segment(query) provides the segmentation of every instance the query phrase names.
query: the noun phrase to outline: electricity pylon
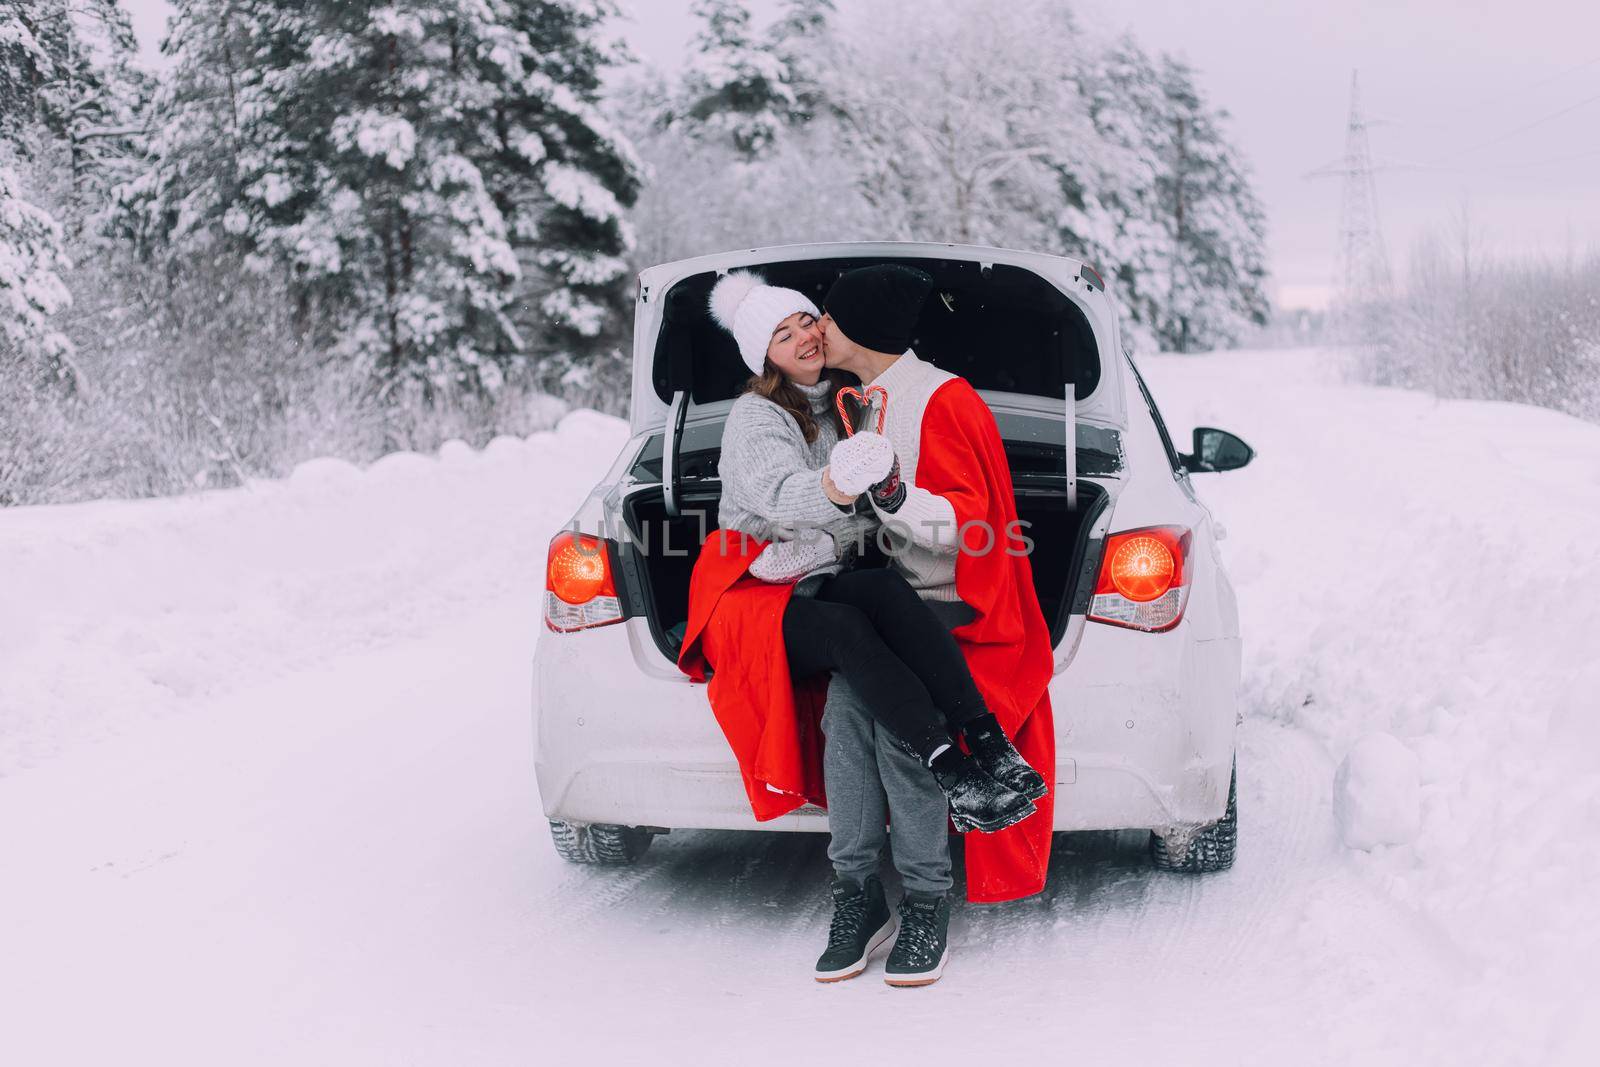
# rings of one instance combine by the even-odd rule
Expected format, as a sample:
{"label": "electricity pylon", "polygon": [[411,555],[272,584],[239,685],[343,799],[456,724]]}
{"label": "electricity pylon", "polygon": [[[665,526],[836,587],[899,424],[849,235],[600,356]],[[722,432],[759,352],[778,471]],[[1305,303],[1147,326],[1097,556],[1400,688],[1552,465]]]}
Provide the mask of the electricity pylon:
{"label": "electricity pylon", "polygon": [[1369,123],[1362,108],[1358,76],[1353,70],[1345,149],[1342,159],[1311,172],[1306,177],[1340,176],[1343,180],[1338,252],[1333,286],[1332,313],[1336,318],[1356,342],[1370,341],[1367,317],[1360,314],[1360,309],[1381,306],[1391,297],[1392,278],[1379,215],[1375,175],[1368,134]]}

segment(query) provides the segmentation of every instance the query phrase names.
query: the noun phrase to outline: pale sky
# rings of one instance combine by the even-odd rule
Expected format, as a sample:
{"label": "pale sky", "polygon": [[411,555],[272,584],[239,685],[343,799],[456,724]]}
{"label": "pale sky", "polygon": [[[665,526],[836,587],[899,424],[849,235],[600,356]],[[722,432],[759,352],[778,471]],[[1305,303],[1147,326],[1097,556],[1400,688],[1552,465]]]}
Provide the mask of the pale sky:
{"label": "pale sky", "polygon": [[[1370,138],[1376,159],[1407,168],[1383,170],[1377,177],[1381,223],[1398,277],[1414,239],[1426,229],[1449,227],[1465,204],[1486,248],[1509,254],[1565,255],[1600,248],[1600,5],[1580,0],[1264,0],[1079,0],[1071,5],[1086,25],[1111,33],[1129,28],[1148,49],[1182,53],[1197,69],[1201,88],[1231,113],[1234,136],[1251,164],[1270,219],[1269,256],[1279,303],[1290,306],[1320,302],[1332,277],[1341,193],[1338,179],[1304,180],[1304,175],[1343,154],[1351,71],[1359,67],[1366,110],[1377,121]],[[688,17],[691,0],[620,0],[628,19],[622,30],[641,59],[666,67],[677,65],[693,28]],[[153,54],[168,10],[165,0],[125,0],[147,52]],[[778,9],[777,0],[749,0],[759,19]],[[835,0],[841,12],[873,0]]]}

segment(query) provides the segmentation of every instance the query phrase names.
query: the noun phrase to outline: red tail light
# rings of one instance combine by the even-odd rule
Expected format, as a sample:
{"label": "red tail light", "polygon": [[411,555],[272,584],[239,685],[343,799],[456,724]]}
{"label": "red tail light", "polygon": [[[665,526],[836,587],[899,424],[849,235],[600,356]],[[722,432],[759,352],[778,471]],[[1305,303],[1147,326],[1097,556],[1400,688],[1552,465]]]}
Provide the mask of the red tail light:
{"label": "red tail light", "polygon": [[611,568],[611,546],[607,541],[592,535],[563,531],[552,540],[548,554],[545,614],[547,626],[555,632],[570,632],[622,621],[623,617]]}
{"label": "red tail light", "polygon": [[1156,526],[1115,533],[1107,539],[1088,619],[1150,632],[1171,630],[1181,621],[1188,595],[1191,572],[1189,554],[1193,532],[1182,526]]}

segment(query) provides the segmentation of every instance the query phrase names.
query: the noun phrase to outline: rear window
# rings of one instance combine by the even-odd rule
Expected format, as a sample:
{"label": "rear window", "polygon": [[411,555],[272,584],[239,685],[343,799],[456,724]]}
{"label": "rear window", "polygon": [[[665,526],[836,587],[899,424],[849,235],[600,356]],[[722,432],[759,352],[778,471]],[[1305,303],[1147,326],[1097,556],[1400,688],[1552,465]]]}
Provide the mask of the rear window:
{"label": "rear window", "polygon": [[[1027,269],[998,263],[984,270],[977,263],[960,260],[854,258],[784,262],[751,266],[770,283],[803,291],[821,308],[830,284],[845,271],[873,263],[897,262],[929,272],[935,284],[916,329],[912,346],[920,358],[969,380],[976,388],[1059,398],[1070,379],[1080,400],[1093,392],[1101,377],[1098,350],[1092,329],[1076,304],[1051,284]],[[711,318],[706,301],[718,275],[708,272],[680,280],[666,294],[665,326],[657,340],[652,368],[654,390],[664,402],[672,398],[673,367],[686,368],[692,400],[699,405],[730,399],[742,392],[750,376],[732,337]]]}

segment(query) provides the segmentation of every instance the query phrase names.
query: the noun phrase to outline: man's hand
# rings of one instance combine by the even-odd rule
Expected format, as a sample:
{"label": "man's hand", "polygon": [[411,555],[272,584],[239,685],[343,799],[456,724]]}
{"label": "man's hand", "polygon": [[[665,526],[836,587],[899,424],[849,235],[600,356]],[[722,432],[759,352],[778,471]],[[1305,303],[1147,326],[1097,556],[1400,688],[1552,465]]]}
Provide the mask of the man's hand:
{"label": "man's hand", "polygon": [[899,511],[907,496],[907,486],[902,477],[897,455],[888,475],[871,486],[868,491],[872,504],[881,511],[893,514]]}
{"label": "man's hand", "polygon": [[833,481],[828,467],[824,467],[822,471],[822,484],[825,494],[830,501],[841,508],[851,507],[860,494],[847,494],[841,491]]}

